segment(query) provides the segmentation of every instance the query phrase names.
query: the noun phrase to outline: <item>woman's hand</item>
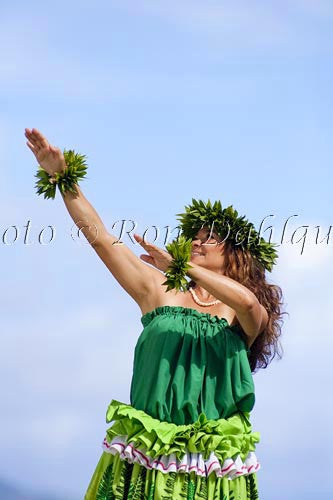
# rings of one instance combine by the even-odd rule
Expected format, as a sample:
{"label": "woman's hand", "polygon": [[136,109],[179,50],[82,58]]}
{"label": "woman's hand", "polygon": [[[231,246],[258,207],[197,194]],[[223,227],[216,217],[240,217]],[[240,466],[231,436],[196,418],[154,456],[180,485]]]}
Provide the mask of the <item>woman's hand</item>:
{"label": "woman's hand", "polygon": [[63,171],[67,168],[64,156],[62,152],[59,148],[53,147],[47,140],[37,129],[33,128],[30,131],[27,127],[25,130],[25,135],[28,140],[26,143],[31,150],[35,156],[39,164],[49,175],[53,176],[54,173]]}
{"label": "woman's hand", "polygon": [[170,254],[170,253],[146,241],[137,234],[134,234],[136,241],[147,251],[149,255],[141,254],[140,257],[143,261],[150,264],[154,266],[161,271],[165,272],[174,258]]}

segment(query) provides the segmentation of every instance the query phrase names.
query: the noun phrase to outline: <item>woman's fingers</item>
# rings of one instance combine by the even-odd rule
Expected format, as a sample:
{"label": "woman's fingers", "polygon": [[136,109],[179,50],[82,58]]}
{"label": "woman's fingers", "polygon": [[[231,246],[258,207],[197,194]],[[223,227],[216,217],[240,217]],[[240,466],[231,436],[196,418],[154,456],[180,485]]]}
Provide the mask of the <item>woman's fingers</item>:
{"label": "woman's fingers", "polygon": [[31,131],[30,130],[26,128],[25,131],[25,136],[31,140],[32,141],[34,141],[35,140],[33,135]]}
{"label": "woman's fingers", "polygon": [[141,254],[140,259],[147,263],[154,265],[158,269],[164,272],[169,266],[172,259],[169,253],[162,249],[154,245],[149,243],[145,243],[143,238],[138,234],[134,233],[135,240],[146,250],[149,255]]}
{"label": "woman's fingers", "polygon": [[28,146],[32,151],[32,152],[36,154],[36,150],[35,146],[28,141],[26,143]]}
{"label": "woman's fingers", "polygon": [[51,153],[54,156],[52,157],[57,157],[55,156],[61,152],[56,147],[52,146],[49,144],[48,148]]}
{"label": "woman's fingers", "polygon": [[48,148],[49,147],[49,143],[47,139],[42,133],[37,130],[36,130],[39,135],[40,140],[42,147]]}
{"label": "woman's fingers", "polygon": [[153,254],[156,258],[163,256],[166,252],[162,249],[155,245],[147,242],[145,243],[143,238],[142,238],[137,234],[135,232],[134,236],[135,238],[139,243],[149,254]]}
{"label": "woman's fingers", "polygon": [[34,129],[32,129],[31,136],[31,138],[38,147],[39,148],[41,148],[41,145],[38,134],[37,135],[34,131]]}
{"label": "woman's fingers", "polygon": [[152,257],[148,255],[143,254],[141,255],[140,256],[141,260],[142,260],[147,263],[152,264],[153,264],[154,261]]}
{"label": "woman's fingers", "polygon": [[33,128],[32,131],[32,133],[38,143],[41,148],[45,148],[48,147],[48,141],[38,129]]}
{"label": "woman's fingers", "polygon": [[40,149],[43,148],[47,148],[49,144],[47,140],[39,130],[34,128],[30,129],[26,128],[25,131],[25,135],[29,140],[29,142],[35,146],[35,147]]}
{"label": "woman's fingers", "polygon": [[135,238],[143,248],[147,249],[147,248],[152,245],[148,243],[144,241],[144,240],[141,236],[136,233],[134,233],[134,236]]}
{"label": "woman's fingers", "polygon": [[31,132],[27,131],[29,129],[26,129],[25,135],[28,140],[29,140],[30,144],[34,146],[36,153],[40,148],[40,146],[38,141],[35,137]]}

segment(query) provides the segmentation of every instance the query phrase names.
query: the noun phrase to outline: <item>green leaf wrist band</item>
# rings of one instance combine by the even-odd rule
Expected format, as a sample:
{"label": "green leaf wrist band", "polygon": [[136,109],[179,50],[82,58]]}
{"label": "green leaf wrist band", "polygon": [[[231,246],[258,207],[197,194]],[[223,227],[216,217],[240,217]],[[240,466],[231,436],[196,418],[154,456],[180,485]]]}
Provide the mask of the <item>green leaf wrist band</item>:
{"label": "green leaf wrist band", "polygon": [[165,273],[167,280],[162,284],[167,286],[166,292],[172,289],[174,289],[181,291],[187,291],[188,283],[185,277],[188,270],[193,267],[187,263],[191,260],[192,239],[186,239],[182,234],[179,237],[167,245],[166,246],[167,251],[173,256],[173,260]]}
{"label": "green leaf wrist band", "polygon": [[54,199],[56,192],[56,185],[62,194],[64,194],[68,191],[75,192],[75,184],[86,176],[87,166],[85,160],[86,156],[74,152],[74,150],[68,150],[64,149],[63,153],[67,167],[64,171],[54,173],[53,176],[49,175],[41,166],[38,166],[38,170],[35,176],[38,180],[35,185],[38,195],[44,194],[44,198],[50,198]]}

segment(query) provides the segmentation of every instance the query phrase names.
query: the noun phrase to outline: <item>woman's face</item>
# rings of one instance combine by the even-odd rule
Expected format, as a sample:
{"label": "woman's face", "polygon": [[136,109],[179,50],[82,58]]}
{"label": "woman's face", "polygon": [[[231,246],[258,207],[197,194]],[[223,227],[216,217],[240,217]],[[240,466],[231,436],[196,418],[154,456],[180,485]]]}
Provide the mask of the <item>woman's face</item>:
{"label": "woman's face", "polygon": [[201,228],[192,242],[192,249],[191,260],[197,264],[213,271],[221,273],[223,268],[224,260],[223,250],[224,246],[224,241],[218,236],[216,232],[211,232],[211,228]]}

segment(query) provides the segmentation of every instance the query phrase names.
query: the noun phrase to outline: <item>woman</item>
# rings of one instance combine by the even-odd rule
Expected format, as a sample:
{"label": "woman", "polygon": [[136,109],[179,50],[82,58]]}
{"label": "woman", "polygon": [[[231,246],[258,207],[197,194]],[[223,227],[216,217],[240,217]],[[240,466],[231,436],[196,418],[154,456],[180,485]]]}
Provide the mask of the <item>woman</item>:
{"label": "woman", "polygon": [[[220,232],[203,223],[191,241],[192,251],[187,275],[191,280],[185,290],[167,289],[165,275],[177,258],[135,234],[135,239],[147,253],[138,257],[106,229],[97,213],[76,184],[74,192],[61,193],[70,215],[115,278],[141,308],[143,329],[135,347],[130,404],[112,400],[107,410],[106,421],[113,422],[102,443],[103,451],[86,491],[85,500],[130,499],[174,499],[251,500],[258,499],[257,472],[260,466],[255,453],[255,446],[259,441],[259,432],[253,432],[249,417],[255,401],[252,373],[257,367],[267,367],[271,353],[275,354],[280,328],[281,288],[266,282],[264,269],[250,251],[235,246],[228,238],[223,241]],[[25,129],[28,145],[40,165],[52,178],[56,172],[66,172],[67,167],[63,153],[51,145],[37,129]]]}

